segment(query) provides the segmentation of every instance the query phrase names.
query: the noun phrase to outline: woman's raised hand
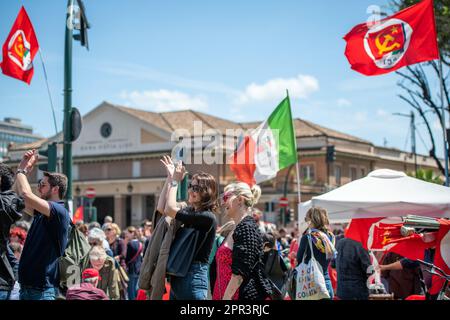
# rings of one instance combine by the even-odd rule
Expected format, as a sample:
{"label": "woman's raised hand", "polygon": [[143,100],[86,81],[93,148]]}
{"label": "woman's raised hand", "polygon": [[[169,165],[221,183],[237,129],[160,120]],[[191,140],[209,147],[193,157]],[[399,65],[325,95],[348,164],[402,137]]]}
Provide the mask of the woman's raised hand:
{"label": "woman's raised hand", "polygon": [[173,178],[174,182],[175,181],[181,182],[186,174],[186,169],[180,160],[177,165],[176,165],[175,170],[175,171],[172,178]]}
{"label": "woman's raised hand", "polygon": [[175,170],[175,166],[170,156],[163,156],[163,158],[159,160],[164,164],[168,177],[172,178]]}

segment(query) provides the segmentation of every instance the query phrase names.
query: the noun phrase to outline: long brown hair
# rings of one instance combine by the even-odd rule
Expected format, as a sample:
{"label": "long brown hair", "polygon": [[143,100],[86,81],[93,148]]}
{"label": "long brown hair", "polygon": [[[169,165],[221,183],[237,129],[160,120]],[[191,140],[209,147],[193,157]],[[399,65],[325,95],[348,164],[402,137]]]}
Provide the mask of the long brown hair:
{"label": "long brown hair", "polygon": [[215,179],[211,174],[204,172],[200,172],[193,175],[191,181],[196,179],[198,184],[201,188],[201,191],[199,193],[201,199],[198,206],[198,210],[205,211],[209,211],[216,212],[218,208],[218,204],[217,185]]}
{"label": "long brown hair", "polygon": [[329,223],[328,214],[326,210],[326,209],[319,207],[312,207],[307,211],[306,216],[306,220],[307,220],[311,221],[311,225],[312,227],[325,232],[330,231],[328,225],[329,227]]}

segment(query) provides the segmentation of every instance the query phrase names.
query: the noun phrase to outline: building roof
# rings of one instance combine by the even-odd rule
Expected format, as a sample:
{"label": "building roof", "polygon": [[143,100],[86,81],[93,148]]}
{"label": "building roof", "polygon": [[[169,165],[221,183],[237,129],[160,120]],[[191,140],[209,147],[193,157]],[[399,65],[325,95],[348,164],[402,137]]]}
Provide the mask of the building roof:
{"label": "building roof", "polygon": [[[362,143],[367,144],[372,144],[371,142],[354,136],[350,135],[328,128],[324,127],[308,121],[299,118],[295,118],[293,122],[295,127],[296,135],[297,138],[314,137],[318,137],[322,136],[334,138],[344,140]],[[246,129],[256,128],[261,122],[249,122],[247,123],[241,123],[241,126]]]}
{"label": "building roof", "polygon": [[212,129],[217,129],[224,132],[227,129],[240,129],[243,127],[237,123],[200,112],[191,110],[184,110],[158,113],[130,108],[116,105],[111,105],[125,112],[146,122],[166,131],[171,131],[179,129],[187,129],[190,133],[194,133],[194,122],[197,121],[202,122],[203,130]]}
{"label": "building roof", "polygon": [[[202,121],[202,131],[210,129],[215,129],[220,130],[224,135],[226,129],[231,129],[236,130],[241,129],[245,130],[255,128],[261,124],[261,122],[251,122],[239,123],[228,120],[197,111],[189,110],[184,110],[158,113],[154,112],[141,110],[113,104],[105,101],[101,106],[109,106],[117,109],[169,133],[178,129],[185,129],[194,135],[194,121]],[[327,137],[354,142],[372,145],[372,142],[331,129],[316,124],[302,119],[296,118],[294,124],[297,138],[318,137]],[[44,144],[49,139],[42,139],[35,142],[21,145],[15,145],[10,149],[11,151],[28,149],[33,148],[38,148]]]}

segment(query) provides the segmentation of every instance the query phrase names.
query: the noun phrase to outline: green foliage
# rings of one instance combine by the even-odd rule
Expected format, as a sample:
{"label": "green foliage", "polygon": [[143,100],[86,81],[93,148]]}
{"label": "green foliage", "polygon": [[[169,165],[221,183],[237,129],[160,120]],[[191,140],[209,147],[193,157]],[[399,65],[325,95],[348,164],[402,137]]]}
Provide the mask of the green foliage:
{"label": "green foliage", "polygon": [[408,175],[424,181],[441,185],[443,185],[443,180],[439,178],[441,177],[435,176],[433,169],[418,169],[417,174],[417,175],[413,172],[408,173]]}

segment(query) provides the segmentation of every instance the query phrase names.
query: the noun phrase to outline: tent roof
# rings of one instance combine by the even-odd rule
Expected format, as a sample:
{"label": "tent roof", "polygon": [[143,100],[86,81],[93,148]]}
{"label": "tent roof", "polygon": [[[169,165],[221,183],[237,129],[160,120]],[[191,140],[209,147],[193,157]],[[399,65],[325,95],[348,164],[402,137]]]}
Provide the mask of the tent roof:
{"label": "tent roof", "polygon": [[396,216],[405,216],[410,214],[434,217],[450,217],[450,188],[427,182],[408,176],[402,172],[385,169],[380,169],[372,172],[364,178],[356,180],[329,192],[313,198],[300,206],[300,216],[304,215],[311,206],[326,208],[332,222],[347,221],[353,218],[362,218]]}

